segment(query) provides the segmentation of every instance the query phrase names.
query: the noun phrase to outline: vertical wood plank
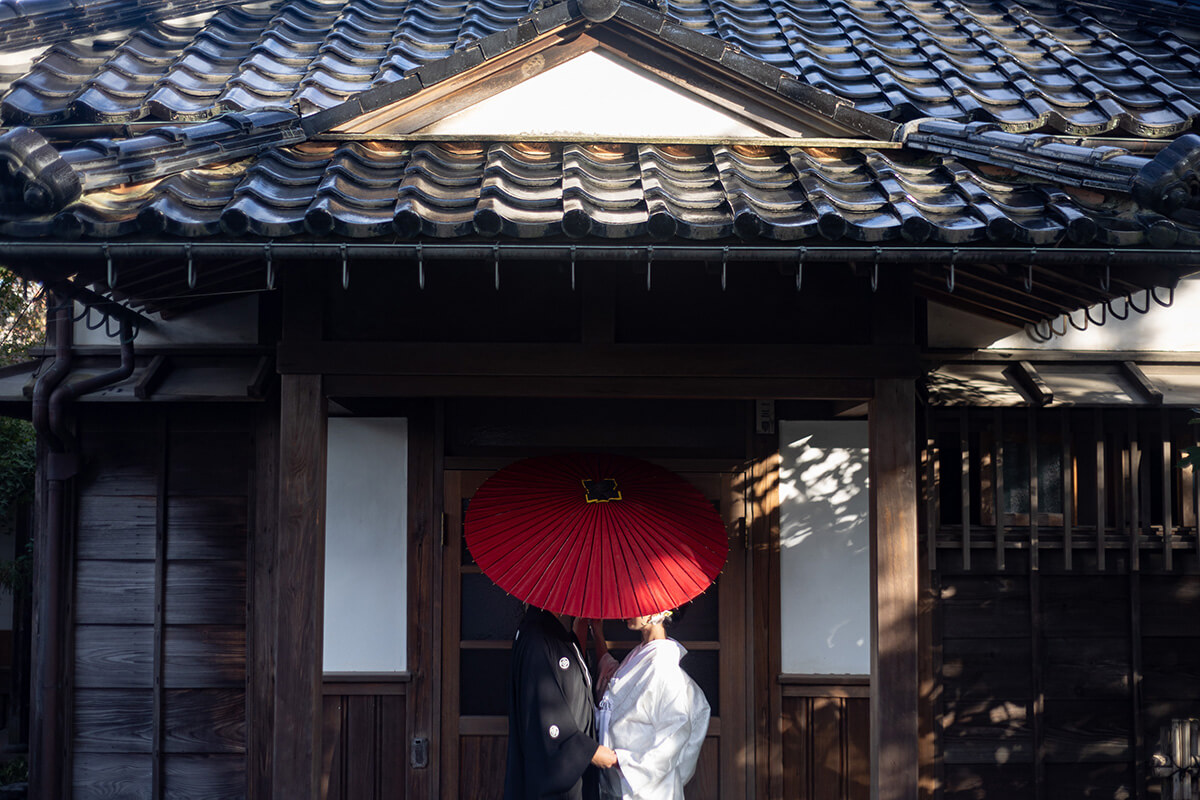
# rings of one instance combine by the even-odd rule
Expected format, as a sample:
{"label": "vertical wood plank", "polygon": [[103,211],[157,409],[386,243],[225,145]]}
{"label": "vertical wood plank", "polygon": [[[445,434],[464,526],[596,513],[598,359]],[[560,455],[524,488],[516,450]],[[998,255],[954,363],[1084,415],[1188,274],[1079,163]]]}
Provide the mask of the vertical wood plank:
{"label": "vertical wood plank", "polygon": [[1069,571],[1073,569],[1073,535],[1075,502],[1076,498],[1072,441],[1072,434],[1069,415],[1063,411],[1061,418],[1061,454],[1063,475],[1062,482],[1062,498],[1064,521],[1064,568]]}
{"label": "vertical wood plank", "polygon": [[[755,796],[769,797],[771,777],[777,756],[775,750],[782,692],[777,678],[781,671],[780,618],[780,597],[777,577],[772,583],[772,565],[778,570],[779,552],[779,437],[756,434],[753,402],[745,405],[747,453],[751,465],[747,476],[753,489],[753,503],[749,506],[748,531],[751,547],[747,568],[747,656],[750,665],[747,701],[749,705],[754,745],[753,774]],[[721,484],[723,494],[726,482],[723,478]]]}
{"label": "vertical wood plank", "polygon": [[345,722],[342,736],[346,763],[345,783],[347,800],[377,800],[376,786],[379,759],[376,715],[378,696],[349,695],[342,698],[345,709]]}
{"label": "vertical wood plank", "polygon": [[812,742],[813,762],[811,800],[840,800],[843,794],[844,764],[842,699],[829,697],[812,698]]}
{"label": "vertical wood plank", "polygon": [[325,800],[339,800],[345,796],[343,781],[343,772],[340,759],[345,750],[342,741],[342,734],[344,726],[343,713],[343,697],[339,695],[326,695],[323,699],[322,756],[322,774],[321,797]]}
{"label": "vertical wood plank", "polygon": [[[442,507],[441,428],[440,406],[425,405],[409,416],[409,469],[410,493],[408,511],[409,595],[408,666],[413,676],[406,708],[406,737],[424,737],[428,742],[428,766],[405,771],[409,797],[434,800],[439,797],[438,776],[444,771],[440,756],[442,731],[440,715],[442,683],[440,672],[442,624],[441,543],[440,511]],[[407,764],[410,756],[406,740],[395,757]]]}
{"label": "vertical wood plank", "polygon": [[1097,570],[1105,571],[1106,531],[1106,461],[1103,419],[1103,412],[1100,408],[1095,410],[1093,428],[1096,457],[1096,516],[1097,528],[1096,532]]}
{"label": "vertical wood plank", "polygon": [[1160,411],[1160,428],[1162,467],[1162,490],[1161,498],[1163,521],[1163,549],[1164,569],[1169,573],[1173,568],[1173,549],[1174,513],[1172,490],[1178,478],[1173,461],[1169,411],[1165,408]]}
{"label": "vertical wood plank", "polygon": [[[1200,549],[1200,475],[1196,466],[1188,468],[1191,481],[1191,503],[1193,534],[1197,548]],[[1188,428],[1191,432],[1190,443],[1194,445],[1200,442],[1200,425],[1189,425]]]}
{"label": "vertical wood plank", "polygon": [[928,569],[936,569],[938,531],[941,523],[940,514],[940,455],[936,435],[937,431],[935,418],[929,405],[925,409],[925,483],[927,551]]}
{"label": "vertical wood plank", "polygon": [[[748,684],[753,674],[746,655],[750,633],[746,628],[747,603],[746,586],[750,525],[742,525],[740,540],[731,542],[727,564],[721,577],[718,619],[720,644],[719,659],[721,719],[731,721],[722,725],[719,743],[721,764],[735,767],[720,770],[721,797],[747,797],[755,763],[752,718],[747,707]],[[753,520],[751,507],[756,504],[750,473],[744,473],[740,476],[740,501],[743,505],[741,514],[730,513],[730,507],[735,499],[732,481],[728,476],[722,476],[720,482],[722,518],[728,520],[740,517]]]}
{"label": "vertical wood plank", "polygon": [[875,395],[870,406],[870,547],[872,588],[871,683],[871,782],[872,796],[881,800],[916,800],[919,782],[919,723],[918,604],[917,511],[915,434],[915,390],[912,380],[889,379],[875,381]]}
{"label": "vertical wood plank", "polygon": [[1130,567],[1134,572],[1140,569],[1141,510],[1140,503],[1140,484],[1141,456],[1137,412],[1131,410],[1129,415],[1128,444],[1125,455],[1124,464],[1125,495],[1127,504],[1126,520],[1129,539]]}
{"label": "vertical wood plank", "polygon": [[442,580],[442,606],[443,612],[440,666],[440,681],[444,689],[441,696],[440,713],[441,746],[440,785],[443,795],[449,797],[460,796],[461,766],[461,748],[458,723],[460,703],[461,635],[461,577],[460,573],[463,523],[463,501],[471,496],[478,484],[469,483],[466,474],[460,471],[449,471],[444,480],[445,540],[441,546],[443,571]]}
{"label": "vertical wood plank", "polygon": [[255,421],[255,438],[253,516],[250,526],[250,571],[247,590],[250,612],[247,642],[250,660],[248,694],[247,747],[249,800],[267,800],[270,796],[272,769],[274,679],[275,673],[273,628],[275,621],[277,597],[274,582],[276,527],[278,504],[279,415],[276,402],[269,402],[258,414]]}
{"label": "vertical wood plank", "polygon": [[1140,800],[1147,795],[1146,771],[1138,766],[1149,762],[1149,755],[1146,750],[1142,695],[1142,628],[1141,595],[1141,573],[1136,570],[1130,570],[1130,652],[1131,672],[1130,679],[1131,719],[1133,766],[1135,774],[1135,800]]}
{"label": "vertical wood plank", "polygon": [[[961,529],[962,533],[962,552],[963,568],[968,571],[971,567],[971,527],[970,468],[970,446],[967,408],[963,408],[960,412],[961,505],[962,521]],[[998,507],[997,513],[1001,513]]]}
{"label": "vertical wood plank", "polygon": [[994,434],[992,452],[993,511],[995,518],[995,556],[997,569],[1001,570],[1005,569],[1005,511],[1006,505],[1004,501],[1004,441],[1003,410],[998,408],[994,413]]}
{"label": "vertical wood plank", "polygon": [[847,786],[846,797],[850,800],[870,800],[870,720],[869,701],[863,698],[850,698],[845,701],[845,723],[847,743],[847,758],[844,766]]}
{"label": "vertical wood plank", "polygon": [[168,521],[168,476],[170,464],[170,449],[168,418],[163,414],[158,427],[159,445],[156,509],[154,587],[153,682],[153,718],[151,776],[151,797],[157,800],[163,796],[163,660],[163,651],[166,587],[166,541]]}
{"label": "vertical wood plank", "polygon": [[1037,420],[1037,411],[1031,406],[1027,411],[1028,457],[1029,477],[1028,485],[1029,501],[1029,538],[1030,568],[1035,571],[1039,569],[1040,561],[1040,541],[1038,521],[1039,507],[1039,446]]}
{"label": "vertical wood plank", "polygon": [[278,600],[274,632],[276,658],[272,797],[276,800],[319,800],[322,714],[322,668],[326,443],[326,407],[320,375],[281,375],[280,491],[277,560]]}
{"label": "vertical wood plank", "polygon": [[782,688],[777,678],[782,671],[781,640],[781,592],[779,570],[780,534],[779,481],[779,437],[775,435],[759,435],[755,433],[752,402],[745,407],[749,455],[752,459],[752,478],[759,498],[751,521],[753,548],[750,569],[753,589],[748,606],[752,627],[750,656],[754,678],[752,704],[756,745],[756,795],[762,797],[780,797],[782,766],[779,734],[782,709]]}
{"label": "vertical wood plank", "polygon": [[380,792],[379,796],[381,800],[405,800],[408,770],[406,726],[406,716],[407,698],[403,696],[381,696],[379,700],[380,708]]}
{"label": "vertical wood plank", "polygon": [[1046,742],[1044,721],[1045,715],[1045,664],[1044,629],[1042,611],[1041,570],[1031,568],[1029,579],[1030,647],[1030,660],[1032,693],[1030,713],[1030,724],[1033,742],[1034,799],[1041,800],[1045,797],[1044,789]]}
{"label": "vertical wood plank", "polygon": [[[935,735],[936,713],[935,685],[937,660],[933,618],[937,599],[932,589],[936,566],[936,533],[939,521],[936,499],[937,476],[933,465],[936,458],[936,441],[933,415],[927,405],[922,416],[924,445],[922,453],[925,471],[923,485],[925,518],[923,527],[929,540],[925,548],[918,548],[919,604],[919,622],[918,663],[920,712],[919,718],[921,798],[927,800],[936,781],[934,772],[937,756]],[[869,702],[853,700],[846,703],[849,735],[847,770],[847,797],[856,798],[861,791],[869,797]],[[860,774],[863,779],[860,784],[856,779]],[[859,726],[858,714],[863,717]]]}

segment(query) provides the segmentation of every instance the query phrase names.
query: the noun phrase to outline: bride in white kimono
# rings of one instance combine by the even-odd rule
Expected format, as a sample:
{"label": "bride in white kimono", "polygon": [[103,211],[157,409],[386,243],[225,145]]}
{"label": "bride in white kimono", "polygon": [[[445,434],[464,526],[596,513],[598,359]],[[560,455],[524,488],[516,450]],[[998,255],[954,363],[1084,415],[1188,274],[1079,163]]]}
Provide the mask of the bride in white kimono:
{"label": "bride in white kimono", "polygon": [[601,797],[628,800],[684,800],[684,786],[693,775],[709,724],[710,707],[702,691],[678,663],[687,650],[665,634],[664,623],[671,611],[627,620],[629,629],[641,632],[642,642],[619,663],[608,653],[598,622],[592,625],[600,675],[597,689],[601,697],[597,715],[597,732],[600,742],[617,752],[617,767],[601,774]]}

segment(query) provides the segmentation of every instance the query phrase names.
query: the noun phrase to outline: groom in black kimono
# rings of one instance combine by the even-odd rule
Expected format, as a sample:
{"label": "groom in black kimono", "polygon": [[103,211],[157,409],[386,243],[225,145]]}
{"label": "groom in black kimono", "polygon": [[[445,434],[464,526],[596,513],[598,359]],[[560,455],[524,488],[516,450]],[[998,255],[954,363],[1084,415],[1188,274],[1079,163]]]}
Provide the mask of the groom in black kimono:
{"label": "groom in black kimono", "polygon": [[542,800],[549,797],[564,800],[590,800],[598,796],[598,768],[608,769],[616,764],[616,753],[596,741],[591,681],[575,636],[554,613],[529,606],[518,629],[512,651],[507,765],[504,800]]}

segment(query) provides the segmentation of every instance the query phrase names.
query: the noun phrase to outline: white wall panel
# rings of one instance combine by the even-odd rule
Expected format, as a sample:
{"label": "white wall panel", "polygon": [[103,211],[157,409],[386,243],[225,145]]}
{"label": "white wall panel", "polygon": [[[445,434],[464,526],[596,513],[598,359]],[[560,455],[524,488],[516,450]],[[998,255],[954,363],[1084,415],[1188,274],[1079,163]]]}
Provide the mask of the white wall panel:
{"label": "white wall panel", "polygon": [[817,674],[868,674],[870,670],[869,623],[870,605],[868,465],[868,431],[866,421],[780,421],[780,495],[782,670],[786,673]]}
{"label": "white wall panel", "polygon": [[335,417],[328,420],[328,440],[324,652],[324,669],[328,672],[364,671],[379,672],[406,670],[407,600],[407,420],[400,418],[367,418]]}

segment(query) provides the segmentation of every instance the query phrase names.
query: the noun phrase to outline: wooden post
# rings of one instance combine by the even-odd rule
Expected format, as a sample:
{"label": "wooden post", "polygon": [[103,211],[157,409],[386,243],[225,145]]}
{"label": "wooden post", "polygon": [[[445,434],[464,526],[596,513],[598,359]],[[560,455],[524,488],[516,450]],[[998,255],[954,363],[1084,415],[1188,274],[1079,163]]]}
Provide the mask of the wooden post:
{"label": "wooden post", "polygon": [[276,800],[320,800],[320,755],[322,751],[322,690],[326,444],[326,406],[320,375],[281,375],[280,483],[276,569],[275,659],[272,797]]}
{"label": "wooden post", "polygon": [[870,535],[872,616],[871,621],[871,800],[917,800],[919,787],[918,572],[918,550],[915,418],[915,388],[913,380],[881,379],[875,381],[875,396],[870,405]]}

